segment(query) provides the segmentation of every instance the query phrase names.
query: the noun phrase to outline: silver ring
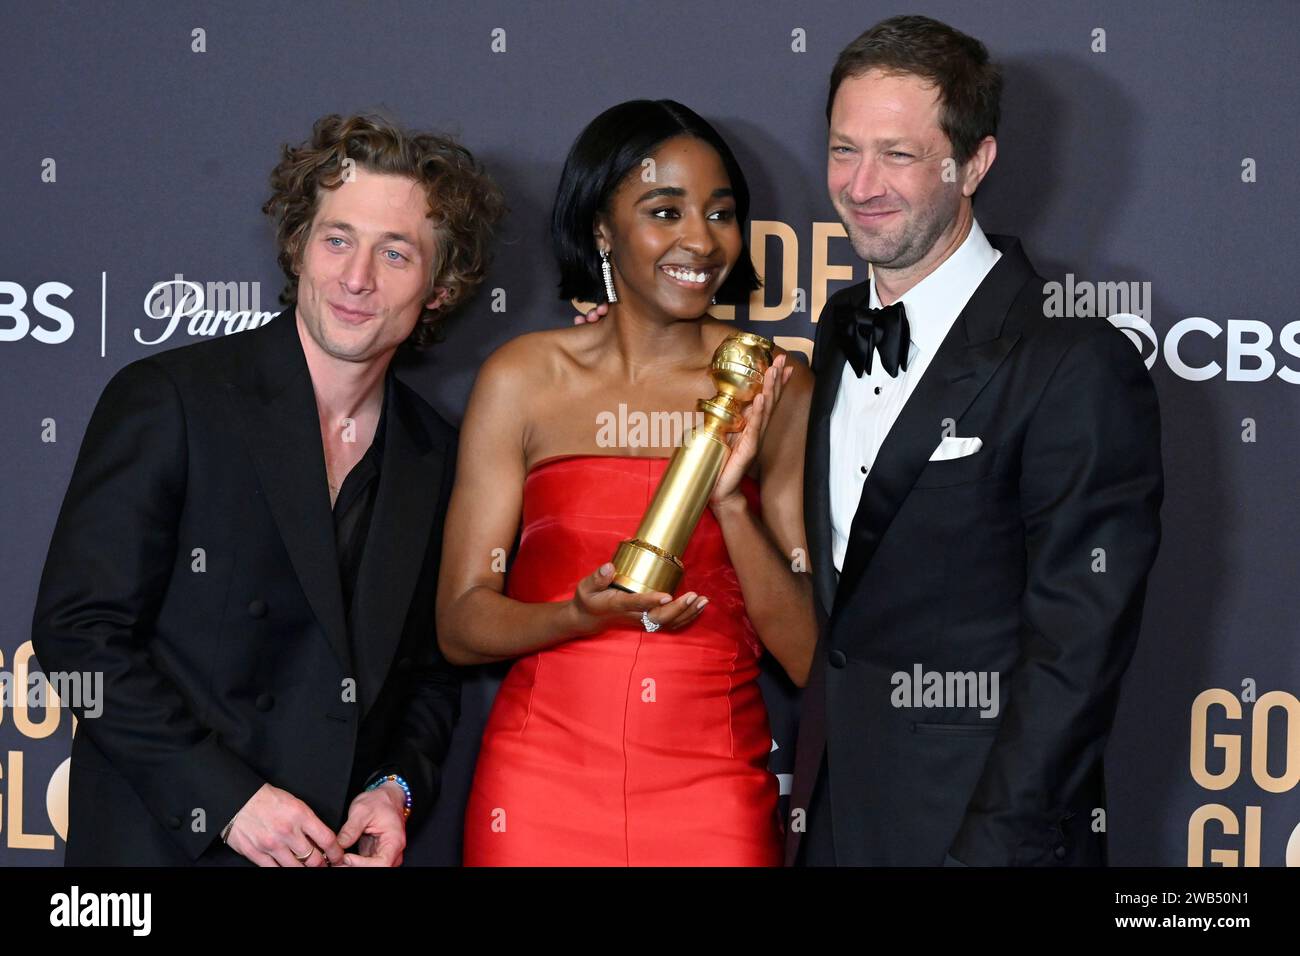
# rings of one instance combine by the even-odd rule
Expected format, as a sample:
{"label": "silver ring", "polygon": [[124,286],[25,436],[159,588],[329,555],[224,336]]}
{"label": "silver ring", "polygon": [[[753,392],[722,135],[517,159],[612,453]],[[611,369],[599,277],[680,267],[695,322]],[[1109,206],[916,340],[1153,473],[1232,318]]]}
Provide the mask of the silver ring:
{"label": "silver ring", "polygon": [[652,633],[658,630],[662,625],[651,620],[648,611],[643,611],[641,617],[641,621],[646,632]]}

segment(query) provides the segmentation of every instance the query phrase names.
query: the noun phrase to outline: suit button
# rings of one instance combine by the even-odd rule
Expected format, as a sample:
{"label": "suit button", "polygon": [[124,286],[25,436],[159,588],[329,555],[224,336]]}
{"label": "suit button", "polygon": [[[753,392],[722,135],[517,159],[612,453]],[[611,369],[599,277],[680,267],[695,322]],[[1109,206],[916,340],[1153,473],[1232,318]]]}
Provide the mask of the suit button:
{"label": "suit button", "polygon": [[254,599],[248,606],[248,613],[254,618],[264,618],[267,612],[267,605],[265,601],[260,599]]}
{"label": "suit button", "polygon": [[1061,860],[1065,859],[1067,852],[1065,845],[1059,845],[1054,849],[1054,854],[1056,858]]}
{"label": "suit button", "polygon": [[847,661],[847,657],[842,651],[835,649],[830,651],[828,656],[829,662],[832,666],[838,669],[846,667]]}
{"label": "suit button", "polygon": [[177,816],[169,816],[166,822],[167,822],[168,827],[174,830],[180,829],[182,822],[181,818]]}
{"label": "suit button", "polygon": [[255,706],[257,710],[265,712],[273,708],[274,699],[271,694],[265,693],[258,696],[255,702]]}

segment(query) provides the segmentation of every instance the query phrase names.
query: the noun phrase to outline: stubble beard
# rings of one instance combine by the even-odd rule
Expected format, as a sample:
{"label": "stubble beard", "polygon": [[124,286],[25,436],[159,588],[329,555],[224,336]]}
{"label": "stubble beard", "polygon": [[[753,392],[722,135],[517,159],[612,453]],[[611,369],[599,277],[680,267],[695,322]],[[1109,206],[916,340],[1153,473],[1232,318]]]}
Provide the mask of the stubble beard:
{"label": "stubble beard", "polygon": [[957,202],[950,207],[941,198],[918,214],[913,210],[904,223],[901,232],[894,234],[870,234],[844,213],[853,207],[840,198],[841,219],[855,254],[874,267],[895,271],[903,270],[914,266],[929,254],[944,232],[956,218]]}

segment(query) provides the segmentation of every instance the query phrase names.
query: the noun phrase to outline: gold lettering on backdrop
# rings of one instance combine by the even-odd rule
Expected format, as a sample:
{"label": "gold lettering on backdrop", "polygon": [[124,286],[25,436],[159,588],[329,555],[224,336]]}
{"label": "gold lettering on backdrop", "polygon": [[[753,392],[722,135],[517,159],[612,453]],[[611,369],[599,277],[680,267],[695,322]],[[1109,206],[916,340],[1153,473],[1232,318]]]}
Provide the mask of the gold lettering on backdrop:
{"label": "gold lettering on backdrop", "polygon": [[[1292,694],[1281,691],[1271,691],[1261,696],[1253,707],[1251,768],[1254,780],[1263,789],[1272,793],[1283,793],[1295,788],[1300,781],[1300,701]],[[1286,716],[1284,728],[1285,738],[1285,762],[1282,776],[1272,776],[1268,767],[1269,710],[1281,707]]]}
{"label": "gold lettering on backdrop", "polygon": [[[798,239],[793,228],[783,222],[763,220],[754,220],[751,224],[750,248],[755,270],[765,279],[765,286],[752,293],[749,305],[749,320],[754,321],[779,321],[791,315],[794,306],[795,290],[798,285]],[[781,245],[781,283],[780,294],[775,305],[768,306],[765,299],[773,293],[766,283],[770,272],[767,268],[767,238],[775,238]]]}
{"label": "gold lettering on backdrop", "polygon": [[31,739],[42,739],[51,735],[59,727],[61,712],[58,697],[50,683],[46,682],[43,694],[37,696],[37,700],[44,699],[45,711],[43,719],[38,723],[32,721],[29,715],[28,702],[30,663],[34,654],[31,641],[21,644],[15,652],[13,666],[13,692],[12,696],[14,725],[19,732]]}
{"label": "gold lettering on backdrop", "polygon": [[816,323],[828,297],[827,289],[829,282],[837,280],[853,280],[853,265],[832,265],[829,261],[829,243],[831,238],[848,238],[843,225],[838,222],[813,222],[812,227],[812,252],[810,306],[809,320]]}
{"label": "gold lettering on backdrop", "polygon": [[[843,225],[837,222],[811,222],[811,254],[809,284],[805,287],[800,283],[798,233],[790,224],[777,220],[752,220],[750,224],[750,253],[756,270],[765,285],[751,294],[748,304],[748,320],[758,322],[784,321],[794,315],[796,306],[809,322],[816,323],[829,296],[828,287],[832,282],[853,281],[855,268],[851,250],[849,264],[830,263],[830,239],[847,239]],[[773,294],[768,273],[767,239],[777,239],[781,245],[781,282],[777,302],[769,306],[767,298]],[[781,347],[811,357],[812,340],[801,336],[786,337],[785,341],[769,335]],[[733,321],[736,317],[736,307],[729,304],[716,304],[708,308],[708,314],[718,320]],[[595,303],[572,298],[571,304],[576,311],[584,313],[595,307]]]}
{"label": "gold lettering on backdrop", "polygon": [[[1238,836],[1239,826],[1237,818],[1231,809],[1220,804],[1208,804],[1196,809],[1189,820],[1188,829],[1188,849],[1187,866],[1192,867],[1204,867],[1204,841],[1206,825],[1212,821],[1220,824],[1224,836]],[[1258,867],[1260,863],[1260,827],[1261,807],[1249,805],[1246,809],[1246,823],[1244,844],[1245,862],[1240,864],[1239,851],[1234,849],[1214,849],[1209,854],[1209,862],[1227,867]]]}
{"label": "gold lettering on backdrop", "polygon": [[[1191,707],[1190,773],[1196,783],[1207,790],[1223,791],[1237,783],[1242,775],[1242,756],[1249,758],[1249,775],[1260,790],[1269,793],[1286,793],[1300,784],[1300,702],[1294,694],[1275,690],[1245,701],[1253,708],[1248,722],[1251,739],[1247,748],[1242,738],[1244,722],[1242,700],[1224,688],[1208,688],[1196,696]],[[1214,802],[1197,808],[1188,820],[1187,866],[1206,866],[1206,828],[1213,823],[1222,837],[1240,837],[1240,848],[1211,849],[1207,862],[1228,867],[1260,867],[1262,832],[1262,805],[1244,806],[1244,830],[1236,810]],[[1279,732],[1284,733],[1281,750],[1284,762],[1280,774],[1273,774],[1269,765],[1269,740]],[[1212,709],[1222,712],[1218,719],[1228,722],[1229,732],[1210,733],[1210,714]],[[1281,709],[1284,719],[1279,726],[1270,727],[1270,713]],[[1224,768],[1212,772],[1208,763],[1221,757]],[[1285,850],[1286,865],[1293,865],[1293,849],[1289,843]],[[1216,758],[1210,758],[1210,750],[1216,751]]]}
{"label": "gold lettering on backdrop", "polygon": [[8,808],[7,821],[8,825],[7,846],[12,849],[54,850],[54,838],[52,834],[29,834],[24,832],[23,771],[23,751],[8,751]]}
{"label": "gold lettering on backdrop", "polygon": [[1206,767],[1208,722],[1208,711],[1211,706],[1219,706],[1224,709],[1227,719],[1235,721],[1241,719],[1241,706],[1235,695],[1224,689],[1212,688],[1204,691],[1195,698],[1192,707],[1191,732],[1191,774],[1196,783],[1209,790],[1222,790],[1232,785],[1240,773],[1240,735],[1216,733],[1213,740],[1214,747],[1222,751],[1224,756],[1224,769],[1218,773],[1213,773]]}
{"label": "gold lettering on backdrop", "polygon": [[66,842],[68,831],[68,789],[71,761],[69,756],[62,761],[53,774],[46,792],[46,807],[50,822],[58,836]]}
{"label": "gold lettering on backdrop", "polygon": [[[63,713],[54,683],[46,682],[35,695],[30,680],[34,653],[31,642],[27,640],[15,650],[11,672],[6,674],[7,691],[0,705],[0,723],[6,708],[11,709],[15,729],[24,737],[35,740],[47,738],[58,728]],[[10,750],[6,759],[0,759],[0,833],[5,835],[7,848],[52,851],[55,847],[54,835],[25,832],[24,771],[24,751]],[[70,761],[66,758],[55,771],[46,790],[44,804],[56,831],[66,839],[67,785]],[[39,722],[33,720],[30,708],[33,702],[44,702],[44,714]],[[6,665],[4,652],[0,649],[0,672],[5,672]],[[70,712],[72,733],[76,732],[77,720]]]}

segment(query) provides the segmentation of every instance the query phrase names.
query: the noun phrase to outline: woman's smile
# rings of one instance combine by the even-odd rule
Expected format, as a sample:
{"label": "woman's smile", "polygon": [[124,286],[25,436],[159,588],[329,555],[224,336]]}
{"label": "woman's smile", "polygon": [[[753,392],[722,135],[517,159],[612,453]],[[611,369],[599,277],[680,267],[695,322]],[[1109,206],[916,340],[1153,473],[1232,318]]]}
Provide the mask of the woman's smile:
{"label": "woman's smile", "polygon": [[660,266],[659,270],[676,285],[693,290],[702,290],[711,287],[719,271],[718,267],[694,268],[669,264]]}

